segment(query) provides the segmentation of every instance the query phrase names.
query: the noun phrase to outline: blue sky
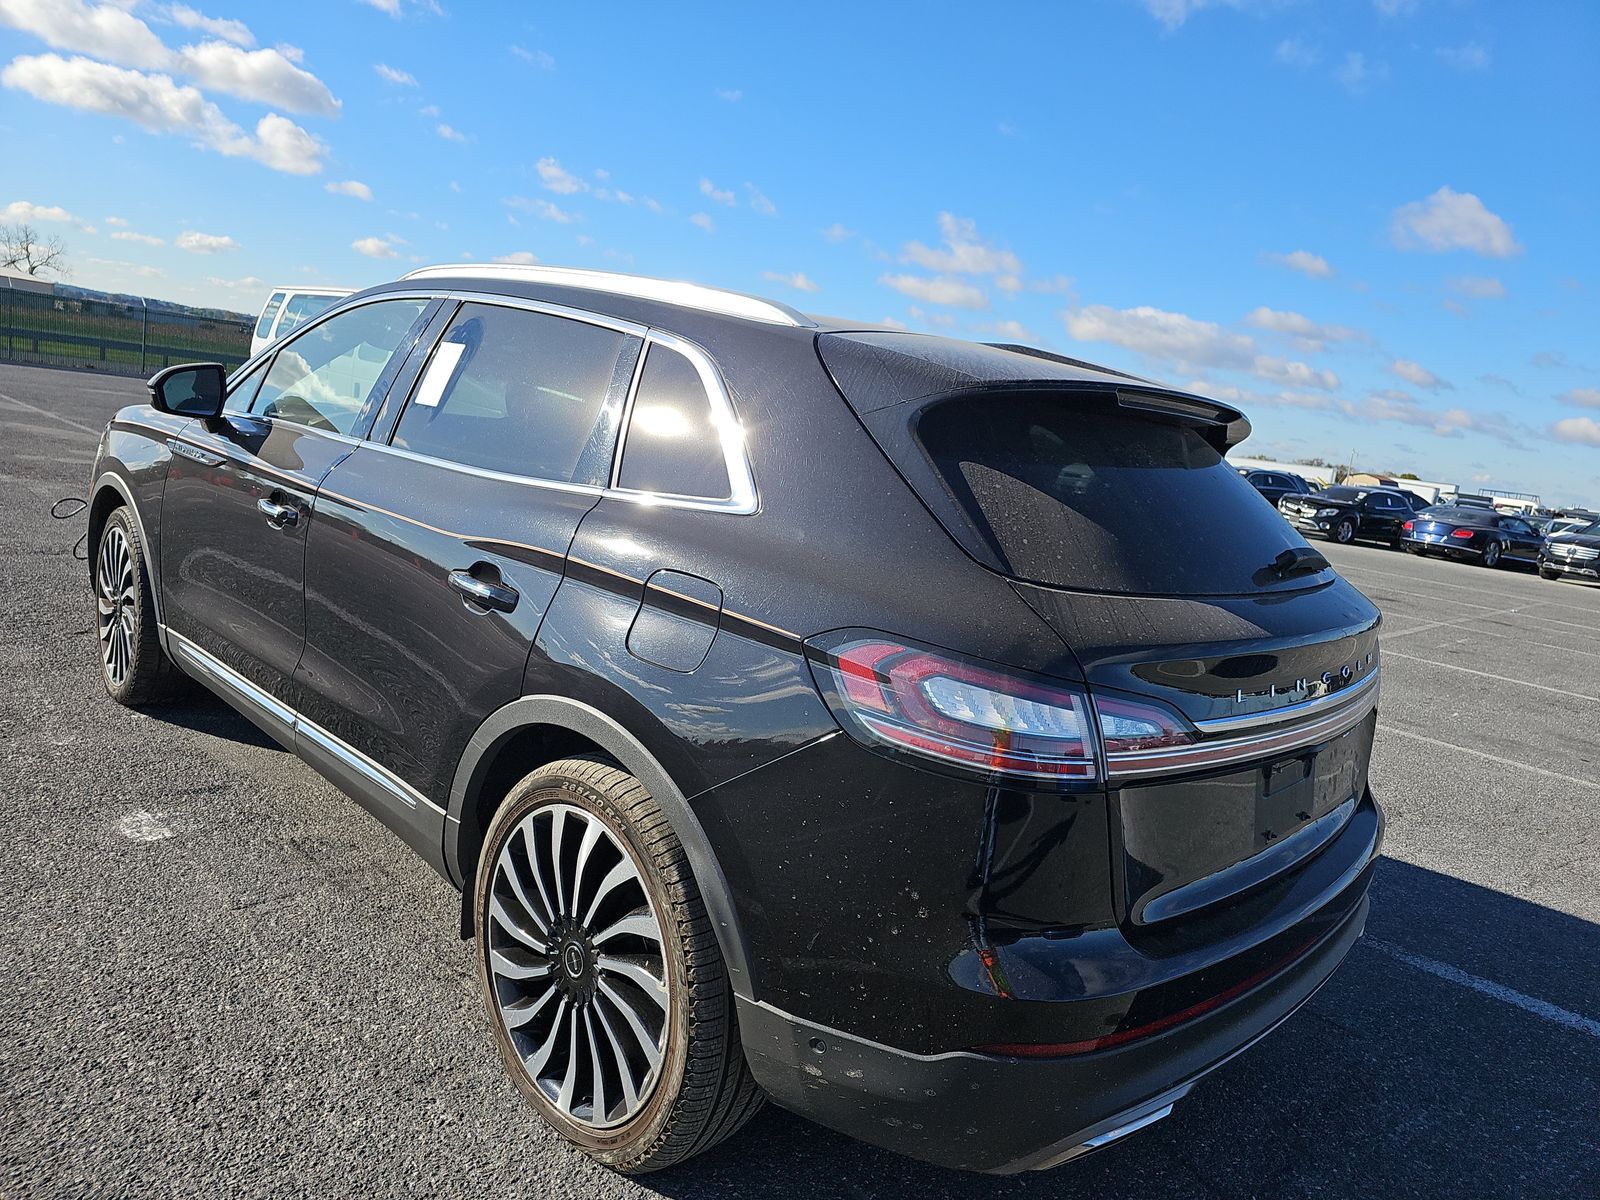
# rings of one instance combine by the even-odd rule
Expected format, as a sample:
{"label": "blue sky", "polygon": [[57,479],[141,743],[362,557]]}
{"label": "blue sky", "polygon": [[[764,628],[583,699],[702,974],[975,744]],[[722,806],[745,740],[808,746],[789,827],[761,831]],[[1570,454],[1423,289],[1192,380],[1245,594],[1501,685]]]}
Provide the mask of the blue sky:
{"label": "blue sky", "polygon": [[1440,479],[1541,492],[1551,502],[1600,501],[1600,98],[1600,7],[1586,0],[1518,5],[1472,0],[1092,0],[1070,4],[597,7],[365,0],[256,4],[0,0],[0,220],[26,219],[67,242],[73,283],[253,311],[279,282],[374,283],[421,263],[507,256],[676,277],[772,295],[808,309],[981,339],[1022,339],[1230,399],[1251,414],[1258,453],[1343,460]]}

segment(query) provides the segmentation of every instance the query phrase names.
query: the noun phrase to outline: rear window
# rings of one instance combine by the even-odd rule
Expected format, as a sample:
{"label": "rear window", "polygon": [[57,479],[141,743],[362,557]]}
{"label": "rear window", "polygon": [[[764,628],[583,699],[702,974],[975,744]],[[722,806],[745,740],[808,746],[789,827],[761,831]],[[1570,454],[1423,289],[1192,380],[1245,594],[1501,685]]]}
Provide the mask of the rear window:
{"label": "rear window", "polygon": [[337,295],[325,295],[300,293],[292,296],[286,304],[276,332],[279,338],[327,310],[344,297]]}
{"label": "rear window", "polygon": [[267,337],[271,330],[273,322],[284,299],[284,293],[278,291],[270,297],[261,314],[255,329],[255,336],[263,338]]}
{"label": "rear window", "polygon": [[1305,542],[1194,427],[1116,409],[1103,401],[1033,393],[957,399],[927,409],[916,422],[916,438],[973,528],[967,534],[986,541],[1012,576],[1050,586],[1123,593],[1202,595],[1235,594],[1282,586],[1303,587],[1317,576],[1299,575],[1284,582],[1269,569],[1275,557]]}

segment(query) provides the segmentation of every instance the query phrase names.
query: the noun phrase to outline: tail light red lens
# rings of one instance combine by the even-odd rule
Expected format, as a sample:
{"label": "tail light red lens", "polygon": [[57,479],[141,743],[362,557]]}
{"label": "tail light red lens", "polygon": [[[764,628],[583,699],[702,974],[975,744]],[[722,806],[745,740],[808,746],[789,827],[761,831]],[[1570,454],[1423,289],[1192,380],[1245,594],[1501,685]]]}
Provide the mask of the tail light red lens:
{"label": "tail light red lens", "polygon": [[1470,529],[1456,529],[1451,532],[1449,536],[1455,539],[1470,540],[1474,535],[1474,531]]}
{"label": "tail light red lens", "polygon": [[1195,739],[1175,713],[1121,697],[1089,697],[1083,689],[1066,684],[1039,680],[884,637],[859,637],[811,649],[819,686],[841,724],[861,742],[877,744],[980,773],[1067,784],[1095,780],[1102,753],[1183,745]]}
{"label": "tail light red lens", "polygon": [[1411,531],[1414,526],[1414,521],[1408,520],[1403,523],[1402,528],[1407,531]]}

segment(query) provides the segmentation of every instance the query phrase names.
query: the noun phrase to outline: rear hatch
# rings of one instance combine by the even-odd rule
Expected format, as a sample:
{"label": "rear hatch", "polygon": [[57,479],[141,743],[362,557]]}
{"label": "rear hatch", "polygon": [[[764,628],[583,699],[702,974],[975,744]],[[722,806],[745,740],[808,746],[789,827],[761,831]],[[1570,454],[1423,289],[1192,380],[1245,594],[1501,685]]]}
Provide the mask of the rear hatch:
{"label": "rear hatch", "polygon": [[820,355],[866,428],[953,538],[978,562],[1003,576],[1073,651],[1101,709],[1102,727],[1117,698],[1157,701],[1180,716],[1191,741],[1112,754],[1106,764],[1124,921],[1137,928],[1193,914],[1305,864],[1345,828],[1364,801],[1375,716],[1378,611],[1330,568],[1222,456],[1249,432],[1242,415],[1226,406],[1057,358],[912,335],[831,334],[818,337]]}

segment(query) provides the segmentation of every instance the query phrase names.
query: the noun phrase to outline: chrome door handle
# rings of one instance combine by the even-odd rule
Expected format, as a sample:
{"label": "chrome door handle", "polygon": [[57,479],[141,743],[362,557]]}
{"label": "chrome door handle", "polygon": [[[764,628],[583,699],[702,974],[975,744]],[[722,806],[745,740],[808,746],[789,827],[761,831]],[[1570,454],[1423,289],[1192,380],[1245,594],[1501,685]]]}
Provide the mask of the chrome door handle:
{"label": "chrome door handle", "polygon": [[515,608],[520,598],[519,592],[509,585],[482,580],[463,570],[450,571],[448,578],[449,585],[463,595],[470,602],[483,608],[509,613]]}
{"label": "chrome door handle", "polygon": [[299,510],[294,504],[285,504],[265,498],[258,500],[257,508],[275,528],[293,527],[299,520]]}

